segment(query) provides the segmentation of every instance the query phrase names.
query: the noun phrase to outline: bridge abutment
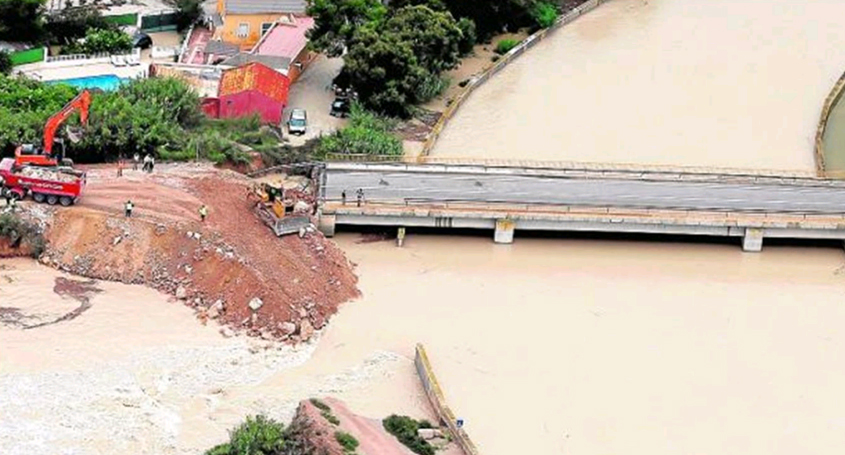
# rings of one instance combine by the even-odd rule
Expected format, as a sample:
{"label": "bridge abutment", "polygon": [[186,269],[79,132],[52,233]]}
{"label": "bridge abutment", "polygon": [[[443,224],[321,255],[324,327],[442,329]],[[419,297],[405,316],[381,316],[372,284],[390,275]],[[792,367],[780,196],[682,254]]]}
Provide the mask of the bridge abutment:
{"label": "bridge abutment", "polygon": [[515,228],[515,223],[513,220],[505,219],[496,220],[494,236],[494,242],[498,244],[509,244],[513,243],[514,232]]}
{"label": "bridge abutment", "polygon": [[336,219],[336,215],[332,215],[320,214],[318,224],[318,229],[327,237],[333,237],[335,233]]}
{"label": "bridge abutment", "polygon": [[746,228],[745,233],[743,237],[743,243],[742,247],[744,252],[760,252],[762,248],[764,233],[763,229],[753,228]]}

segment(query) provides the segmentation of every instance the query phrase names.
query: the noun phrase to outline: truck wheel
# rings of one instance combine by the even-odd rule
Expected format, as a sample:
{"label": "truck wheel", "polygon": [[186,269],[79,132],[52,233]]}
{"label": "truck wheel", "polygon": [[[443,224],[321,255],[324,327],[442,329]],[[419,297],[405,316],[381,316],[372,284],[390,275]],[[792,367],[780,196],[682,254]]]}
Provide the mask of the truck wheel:
{"label": "truck wheel", "polygon": [[71,205],[73,202],[73,201],[70,197],[64,196],[60,198],[59,201],[61,205],[66,207]]}
{"label": "truck wheel", "polygon": [[43,203],[45,201],[46,197],[44,194],[40,193],[33,193],[32,196],[35,201],[39,203]]}
{"label": "truck wheel", "polygon": [[49,205],[55,205],[58,201],[58,197],[54,195],[49,195],[46,200]]}

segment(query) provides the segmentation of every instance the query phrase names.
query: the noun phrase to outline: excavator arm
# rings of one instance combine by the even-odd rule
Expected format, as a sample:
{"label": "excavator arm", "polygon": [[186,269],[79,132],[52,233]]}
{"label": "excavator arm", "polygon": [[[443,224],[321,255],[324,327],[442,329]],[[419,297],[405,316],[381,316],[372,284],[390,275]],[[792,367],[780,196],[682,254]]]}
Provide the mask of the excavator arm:
{"label": "excavator arm", "polygon": [[91,95],[89,91],[84,90],[73,99],[58,112],[49,118],[45,124],[43,145],[46,156],[52,156],[52,149],[56,133],[63,122],[67,120],[76,110],[79,110],[81,123],[86,124],[88,120],[89,109],[91,102]]}

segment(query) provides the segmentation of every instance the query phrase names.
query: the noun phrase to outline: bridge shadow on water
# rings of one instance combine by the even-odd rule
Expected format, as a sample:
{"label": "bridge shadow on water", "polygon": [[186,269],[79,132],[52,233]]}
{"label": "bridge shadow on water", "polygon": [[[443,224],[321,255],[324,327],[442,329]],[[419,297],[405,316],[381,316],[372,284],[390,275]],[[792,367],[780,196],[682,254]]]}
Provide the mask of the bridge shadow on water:
{"label": "bridge shadow on water", "polygon": [[[563,231],[542,231],[516,230],[513,243],[518,243],[520,239],[546,239],[550,241],[564,240],[633,243],[649,243],[715,245],[728,245],[742,248],[742,237],[734,237],[636,233]],[[480,229],[447,229],[437,228],[407,227],[406,237],[416,235],[464,238],[486,238],[493,242],[493,231]],[[766,247],[832,248],[843,249],[843,240],[764,238],[764,252]],[[397,236],[397,229],[393,227],[363,226],[347,226],[337,227],[337,233],[360,233],[363,242],[374,241],[394,241]]]}

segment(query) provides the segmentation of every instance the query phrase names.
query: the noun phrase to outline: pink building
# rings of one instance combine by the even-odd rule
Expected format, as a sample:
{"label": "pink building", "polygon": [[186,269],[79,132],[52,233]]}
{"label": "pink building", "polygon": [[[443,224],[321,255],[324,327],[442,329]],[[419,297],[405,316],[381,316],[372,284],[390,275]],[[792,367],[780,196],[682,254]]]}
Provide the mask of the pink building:
{"label": "pink building", "polygon": [[206,113],[212,115],[216,113],[219,118],[233,118],[258,114],[265,123],[280,125],[287,101],[290,82],[288,77],[258,62],[252,62],[240,67],[230,69],[224,71],[220,80],[218,98],[206,100],[203,107]]}

